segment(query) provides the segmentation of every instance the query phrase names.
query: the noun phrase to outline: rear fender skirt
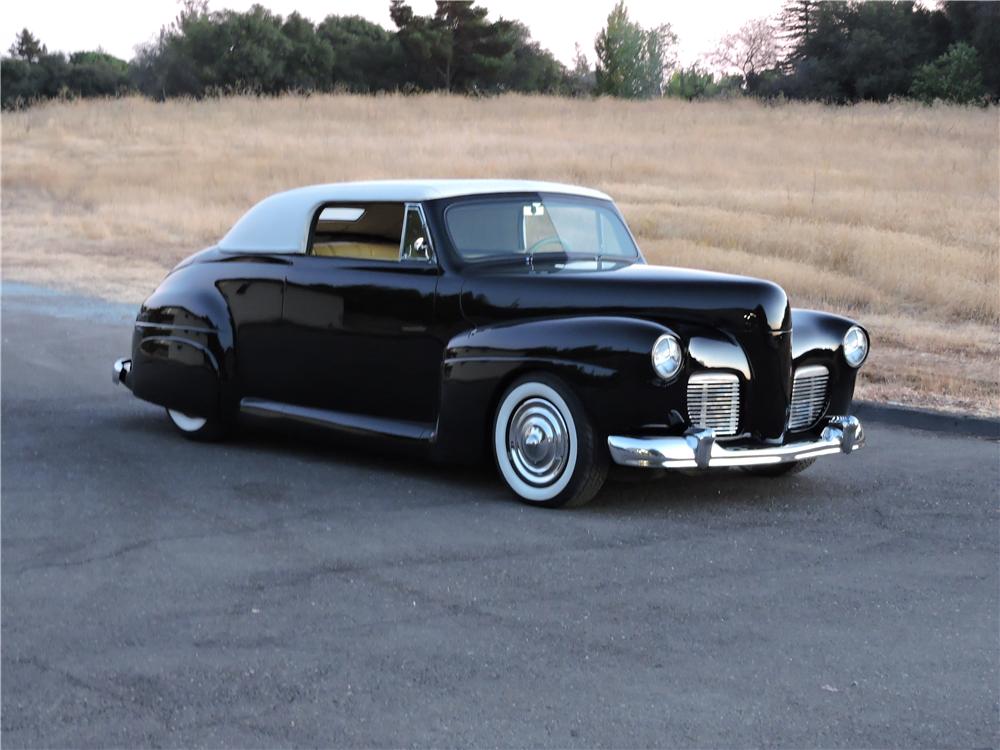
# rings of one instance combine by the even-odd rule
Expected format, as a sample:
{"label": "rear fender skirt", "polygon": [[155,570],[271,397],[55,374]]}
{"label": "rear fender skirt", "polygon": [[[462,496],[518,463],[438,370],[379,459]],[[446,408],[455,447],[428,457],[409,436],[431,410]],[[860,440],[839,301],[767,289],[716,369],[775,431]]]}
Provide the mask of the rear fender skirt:
{"label": "rear fender skirt", "polygon": [[216,357],[205,343],[182,335],[142,335],[142,329],[137,328],[137,342],[133,349],[133,359],[129,380],[135,395],[150,402],[197,416],[213,417],[218,415],[220,403],[220,371]]}

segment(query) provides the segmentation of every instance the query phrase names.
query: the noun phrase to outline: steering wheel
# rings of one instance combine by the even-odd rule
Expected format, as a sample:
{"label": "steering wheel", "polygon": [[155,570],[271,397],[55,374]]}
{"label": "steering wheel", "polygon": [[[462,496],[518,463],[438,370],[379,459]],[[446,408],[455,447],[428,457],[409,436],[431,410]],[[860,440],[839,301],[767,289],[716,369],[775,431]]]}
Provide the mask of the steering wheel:
{"label": "steering wheel", "polygon": [[562,239],[557,236],[553,235],[541,239],[532,244],[526,251],[529,255],[533,253],[539,248],[549,244],[559,244],[566,250],[566,246]]}

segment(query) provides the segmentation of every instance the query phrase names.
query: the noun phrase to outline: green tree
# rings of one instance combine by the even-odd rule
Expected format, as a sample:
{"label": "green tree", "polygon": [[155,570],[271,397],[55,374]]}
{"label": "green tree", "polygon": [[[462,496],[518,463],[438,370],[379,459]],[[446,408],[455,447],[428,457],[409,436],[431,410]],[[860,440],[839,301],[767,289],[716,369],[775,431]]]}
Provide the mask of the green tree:
{"label": "green tree", "polygon": [[70,67],[64,55],[60,53],[43,54],[33,62],[21,59],[5,58],[0,65],[0,101],[4,108],[23,106],[39,100],[74,95],[68,86]]}
{"label": "green tree", "polygon": [[419,16],[402,0],[391,0],[390,15],[397,28],[397,34],[406,62],[406,76],[411,86],[426,90],[442,88],[448,91],[470,92],[502,88],[504,70],[509,66],[509,57],[514,51],[517,33],[512,23],[503,19],[493,22],[487,20],[487,9],[465,0],[437,0],[435,15]]}
{"label": "green tree", "polygon": [[332,85],[335,55],[332,46],[319,36],[312,22],[294,11],[285,20],[280,31],[288,42],[283,69],[283,74],[278,86],[284,90],[312,91],[329,89]]}
{"label": "green tree", "polygon": [[210,93],[250,91],[263,94],[279,93],[294,88],[329,87],[332,54],[326,46],[318,47],[312,24],[296,14],[291,15],[288,24],[259,4],[244,12],[227,10],[210,12],[203,0],[188,0],[173,25],[162,30],[156,42],[140,50],[133,62],[133,75],[141,91],[159,97],[185,95],[199,97]]}
{"label": "green tree", "polygon": [[662,95],[665,72],[674,65],[672,50],[676,43],[676,38],[668,24],[646,30],[629,18],[624,0],[619,0],[607,18],[607,24],[599,33],[595,41],[595,49],[597,56],[595,93],[627,98],[647,98]]}
{"label": "green tree", "polygon": [[818,0],[786,0],[780,11],[778,25],[780,30],[779,36],[786,49],[786,63],[794,63],[805,58],[807,46],[816,33],[818,6]]}
{"label": "green tree", "polygon": [[531,38],[530,31],[527,26],[518,21],[506,21],[500,31],[510,52],[500,58],[500,66],[495,72],[494,86],[499,89],[522,92],[560,93],[565,89],[567,73],[563,65]]}
{"label": "green tree", "polygon": [[[786,51],[781,68],[784,77],[769,74],[757,89],[758,93],[780,93],[790,96],[848,103],[862,99],[882,100],[927,89],[930,80],[941,77],[941,70],[925,67],[942,57],[953,44],[966,43],[975,50],[976,71],[954,59],[948,65],[976,83],[975,74],[980,76],[982,95],[995,100],[1000,96],[1000,2],[942,2],[934,9],[910,1],[864,2],[787,0],[780,21]],[[922,70],[923,81],[917,86],[915,77]]]}
{"label": "green tree", "polygon": [[450,36],[436,17],[419,16],[402,0],[391,0],[390,16],[397,28],[396,35],[403,53],[405,86],[422,90],[432,90],[438,88],[450,89],[452,81],[451,69],[452,49]]}
{"label": "green tree", "polygon": [[245,13],[227,10],[219,12],[211,58],[199,58],[200,63],[215,74],[213,84],[225,91],[253,91],[259,93],[278,93],[287,89],[286,69],[293,44],[282,32],[282,18],[260,5],[254,5]]}
{"label": "green tree", "polygon": [[10,55],[15,58],[30,63],[38,62],[41,57],[47,54],[47,48],[25,27],[16,37],[14,42],[9,49]]}
{"label": "green tree", "polygon": [[977,50],[968,43],[961,42],[951,46],[946,53],[934,61],[921,67],[915,75],[911,92],[914,97],[928,104],[936,100],[965,104],[982,100],[986,93],[981,73]]}
{"label": "green tree", "polygon": [[402,87],[405,82],[403,75],[404,62],[398,39],[386,29],[360,16],[340,16],[330,15],[317,26],[317,36],[330,47],[334,55],[331,76],[333,86],[361,92],[396,89]]}
{"label": "green tree", "polygon": [[218,18],[209,13],[206,0],[187,0],[171,26],[161,28],[157,40],[139,48],[131,64],[131,74],[133,82],[141,92],[158,99],[176,96],[203,96],[208,88],[215,86],[218,77],[216,66],[223,53],[218,35]]}
{"label": "green tree", "polygon": [[71,54],[69,58],[69,66],[66,83],[67,88],[73,95],[83,97],[112,96],[123,93],[130,88],[129,67],[127,62],[104,52],[100,49],[96,51],[82,51]]}
{"label": "green tree", "polygon": [[987,96],[994,101],[1000,98],[1000,2],[959,2],[949,0],[942,3],[940,9],[932,15],[940,17],[934,27],[942,43],[933,56],[935,59],[954,43],[966,42],[975,48],[980,64],[980,70]]}

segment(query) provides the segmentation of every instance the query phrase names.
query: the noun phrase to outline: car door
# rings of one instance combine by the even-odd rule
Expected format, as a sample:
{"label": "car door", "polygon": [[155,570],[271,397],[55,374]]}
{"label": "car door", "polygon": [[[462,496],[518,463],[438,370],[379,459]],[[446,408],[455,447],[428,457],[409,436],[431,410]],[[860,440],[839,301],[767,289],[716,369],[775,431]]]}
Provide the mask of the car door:
{"label": "car door", "polygon": [[311,240],[307,254],[295,257],[287,271],[283,318],[291,379],[295,384],[287,399],[296,405],[429,424],[436,419],[444,342],[434,335],[435,292],[440,274],[420,204],[399,204],[403,218],[399,243],[391,258],[378,244],[356,241],[364,235],[345,234],[351,241],[331,243],[332,252],[318,255],[320,245]]}

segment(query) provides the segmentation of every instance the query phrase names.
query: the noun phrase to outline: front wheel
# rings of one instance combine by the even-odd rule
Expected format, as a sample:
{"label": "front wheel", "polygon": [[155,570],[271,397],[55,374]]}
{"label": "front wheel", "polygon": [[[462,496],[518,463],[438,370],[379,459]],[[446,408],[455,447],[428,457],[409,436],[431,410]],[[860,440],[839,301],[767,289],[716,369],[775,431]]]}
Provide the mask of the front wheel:
{"label": "front wheel", "polygon": [[199,441],[216,441],[222,439],[227,432],[228,423],[220,418],[209,418],[186,414],[177,410],[166,408],[168,418],[175,428],[188,439]]}
{"label": "front wheel", "polygon": [[603,485],[608,471],[608,457],[580,401],[562,381],[545,373],[520,378],[508,388],[500,400],[493,423],[493,443],[495,459],[501,475],[512,491],[525,503],[546,507],[579,506],[593,498]]}

